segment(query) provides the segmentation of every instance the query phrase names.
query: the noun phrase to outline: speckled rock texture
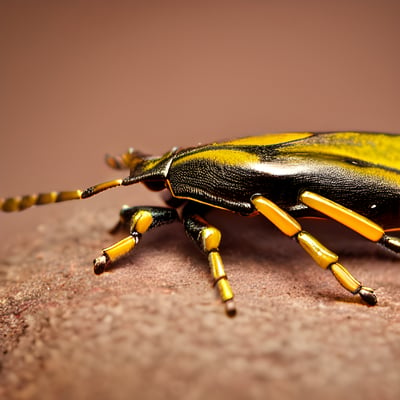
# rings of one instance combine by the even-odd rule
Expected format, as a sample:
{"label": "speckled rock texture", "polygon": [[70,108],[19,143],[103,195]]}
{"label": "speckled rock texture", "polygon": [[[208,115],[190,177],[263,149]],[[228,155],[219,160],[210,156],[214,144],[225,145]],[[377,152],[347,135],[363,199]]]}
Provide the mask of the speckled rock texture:
{"label": "speckled rock texture", "polygon": [[296,244],[284,237],[261,218],[213,215],[211,219],[223,232],[222,254],[236,297],[238,313],[234,319],[227,318],[212,288],[205,258],[185,236],[179,223],[146,234],[137,250],[100,277],[93,274],[91,262],[101,248],[123,236],[112,237],[107,232],[115,218],[115,210],[106,210],[100,214],[78,214],[53,224],[41,225],[35,233],[8,243],[1,257],[0,270],[0,319],[1,343],[0,398],[5,399],[215,399],[227,398],[234,399],[395,399],[400,398],[400,261],[334,224],[310,226],[320,239],[342,255],[341,260],[361,280],[377,289],[379,305],[371,308],[343,290],[329,273],[315,266]]}

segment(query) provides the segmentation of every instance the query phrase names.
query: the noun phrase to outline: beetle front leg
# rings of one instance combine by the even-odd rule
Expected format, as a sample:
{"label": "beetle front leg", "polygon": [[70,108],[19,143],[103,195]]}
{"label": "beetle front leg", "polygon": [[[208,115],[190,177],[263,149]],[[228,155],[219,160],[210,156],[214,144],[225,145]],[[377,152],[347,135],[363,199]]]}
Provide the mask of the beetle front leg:
{"label": "beetle front leg", "polygon": [[219,247],[221,239],[221,234],[218,229],[208,224],[208,223],[198,212],[202,206],[196,207],[189,203],[184,209],[183,214],[183,222],[186,233],[200,248],[203,252],[207,255],[210,269],[214,283],[214,285],[218,290],[221,299],[224,303],[226,312],[228,316],[233,317],[236,313],[236,307],[233,299],[234,295],[230,286],[219,251]]}
{"label": "beetle front leg", "polygon": [[124,206],[120,212],[120,221],[112,231],[115,232],[121,228],[129,225],[129,235],[116,243],[102,250],[102,255],[98,257],[93,261],[95,274],[100,274],[104,272],[107,266],[129,253],[139,242],[143,234],[149,230],[168,223],[178,220],[178,215],[176,210],[163,207],[132,207]]}
{"label": "beetle front leg", "polygon": [[338,262],[338,256],[324,246],[310,234],[302,229],[300,223],[285,211],[271,201],[260,195],[254,195],[251,200],[256,209],[269,220],[286,235],[296,240],[301,246],[314,260],[319,266],[325,269],[330,269],[334,276],[342,286],[353,294],[359,294],[362,299],[370,305],[374,305],[378,302],[373,289],[363,286],[358,280],[353,277],[347,269]]}

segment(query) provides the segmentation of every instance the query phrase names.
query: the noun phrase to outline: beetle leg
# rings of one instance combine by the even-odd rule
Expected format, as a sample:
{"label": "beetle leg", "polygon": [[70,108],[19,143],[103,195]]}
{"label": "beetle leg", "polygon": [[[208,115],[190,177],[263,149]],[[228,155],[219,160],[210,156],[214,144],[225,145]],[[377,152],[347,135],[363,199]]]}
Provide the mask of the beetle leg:
{"label": "beetle leg", "polygon": [[302,229],[300,223],[285,211],[271,201],[260,195],[254,195],[251,200],[256,209],[269,220],[286,235],[295,239],[301,246],[314,260],[319,266],[325,269],[330,269],[334,276],[342,286],[353,294],[359,294],[364,301],[371,305],[374,305],[378,302],[374,291],[370,288],[362,286],[360,282],[353,277],[347,269],[338,262],[338,255],[329,250],[310,234]]}
{"label": "beetle leg", "polygon": [[150,229],[178,220],[178,215],[176,210],[163,207],[132,207],[124,206],[120,212],[120,221],[113,231],[116,232],[120,227],[129,226],[129,235],[116,243],[102,250],[102,255],[98,257],[93,261],[94,265],[94,273],[99,274],[104,272],[107,266],[119,259],[131,251],[139,242],[142,235]]}
{"label": "beetle leg", "polygon": [[324,214],[363,236],[371,241],[376,242],[397,253],[400,253],[400,239],[386,234],[382,227],[373,222],[369,219],[341,205],[315,193],[309,191],[305,191],[300,195],[299,200],[306,205]]}
{"label": "beetle leg", "polygon": [[219,230],[211,225],[188,204],[184,209],[183,214],[183,222],[186,233],[200,248],[207,256],[213,280],[214,280],[214,285],[218,290],[221,300],[224,302],[227,315],[231,317],[236,314],[236,307],[233,299],[234,295],[227,277],[219,251],[219,247],[221,239],[221,234]]}
{"label": "beetle leg", "polygon": [[152,215],[153,221],[149,229],[152,229],[165,224],[171,223],[179,219],[177,212],[174,208],[165,207],[147,206],[135,206],[131,207],[127,205],[122,205],[119,215],[119,220],[115,227],[109,231],[113,234],[124,228],[131,230],[132,220],[134,215],[139,211],[147,211]]}

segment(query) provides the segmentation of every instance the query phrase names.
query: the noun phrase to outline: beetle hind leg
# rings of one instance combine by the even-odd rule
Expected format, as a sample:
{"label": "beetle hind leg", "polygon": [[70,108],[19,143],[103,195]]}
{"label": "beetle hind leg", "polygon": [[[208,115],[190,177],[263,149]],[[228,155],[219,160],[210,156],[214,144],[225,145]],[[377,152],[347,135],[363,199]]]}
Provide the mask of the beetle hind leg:
{"label": "beetle hind leg", "polygon": [[183,222],[186,233],[199,247],[203,253],[207,256],[213,281],[213,285],[217,288],[219,295],[225,306],[225,310],[228,316],[232,317],[236,315],[236,307],[234,301],[234,295],[227,277],[219,250],[219,247],[221,239],[221,234],[218,229],[208,224],[208,223],[200,214],[196,212],[196,209],[200,209],[200,207],[193,210],[191,204],[188,204],[183,211]]}
{"label": "beetle hind leg", "polygon": [[300,195],[299,200],[304,204],[324,214],[349,228],[369,240],[380,244],[392,251],[396,253],[400,253],[400,239],[396,237],[388,235],[383,228],[369,219],[329,199],[310,191],[305,191]]}
{"label": "beetle hind leg", "polygon": [[385,233],[379,241],[378,243],[382,245],[386,248],[396,253],[400,253],[400,238],[392,236],[390,236]]}
{"label": "beetle hind leg", "polygon": [[116,243],[102,250],[102,254],[93,261],[95,274],[102,274],[108,266],[127,254],[138,244],[143,234],[149,230],[168,223],[178,220],[178,215],[175,209],[163,207],[132,207],[124,206],[120,212],[120,221],[113,230],[113,233],[125,226],[129,227],[129,235]]}
{"label": "beetle hind leg", "polygon": [[273,202],[260,195],[254,195],[251,200],[256,209],[269,220],[286,235],[296,240],[300,245],[314,260],[321,268],[329,269],[340,284],[346,289],[353,294],[359,294],[362,299],[369,305],[374,305],[378,302],[373,289],[363,286],[358,280],[354,278],[346,268],[338,262],[338,256],[323,245],[309,233],[303,230],[299,222]]}

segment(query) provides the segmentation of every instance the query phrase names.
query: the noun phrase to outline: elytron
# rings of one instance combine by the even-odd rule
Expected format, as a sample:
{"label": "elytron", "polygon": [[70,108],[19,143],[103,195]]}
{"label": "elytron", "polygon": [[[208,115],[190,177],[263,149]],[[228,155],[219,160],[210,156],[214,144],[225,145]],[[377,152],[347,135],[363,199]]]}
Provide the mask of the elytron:
{"label": "elytron", "polygon": [[94,273],[101,274],[114,262],[135,248],[145,232],[161,225],[177,221],[181,222],[187,235],[196,243],[208,259],[212,277],[228,315],[233,316],[236,312],[233,293],[227,277],[219,250],[221,235],[219,230],[207,222],[206,215],[210,208],[217,208],[247,216],[262,215],[285,234],[296,241],[314,260],[322,268],[330,270],[339,283],[352,294],[358,294],[368,305],[376,305],[377,299],[374,290],[363,285],[338,261],[339,257],[302,228],[298,220],[304,217],[332,218],[368,239],[400,254],[400,239],[389,235],[390,231],[400,229],[400,135],[380,133],[352,132],[311,133],[305,132],[263,135],[188,148],[174,148],[160,157],[150,156],[131,149],[120,157],[106,156],[106,163],[114,169],[130,169],[128,176],[92,186],[84,190],[53,192],[0,199],[0,209],[7,212],[23,210],[31,206],[91,197],[109,188],[142,183],[151,190],[169,192],[171,201],[164,207],[140,206],[122,207],[118,224],[113,231],[124,228],[129,230],[129,235],[104,250],[94,261]]}

